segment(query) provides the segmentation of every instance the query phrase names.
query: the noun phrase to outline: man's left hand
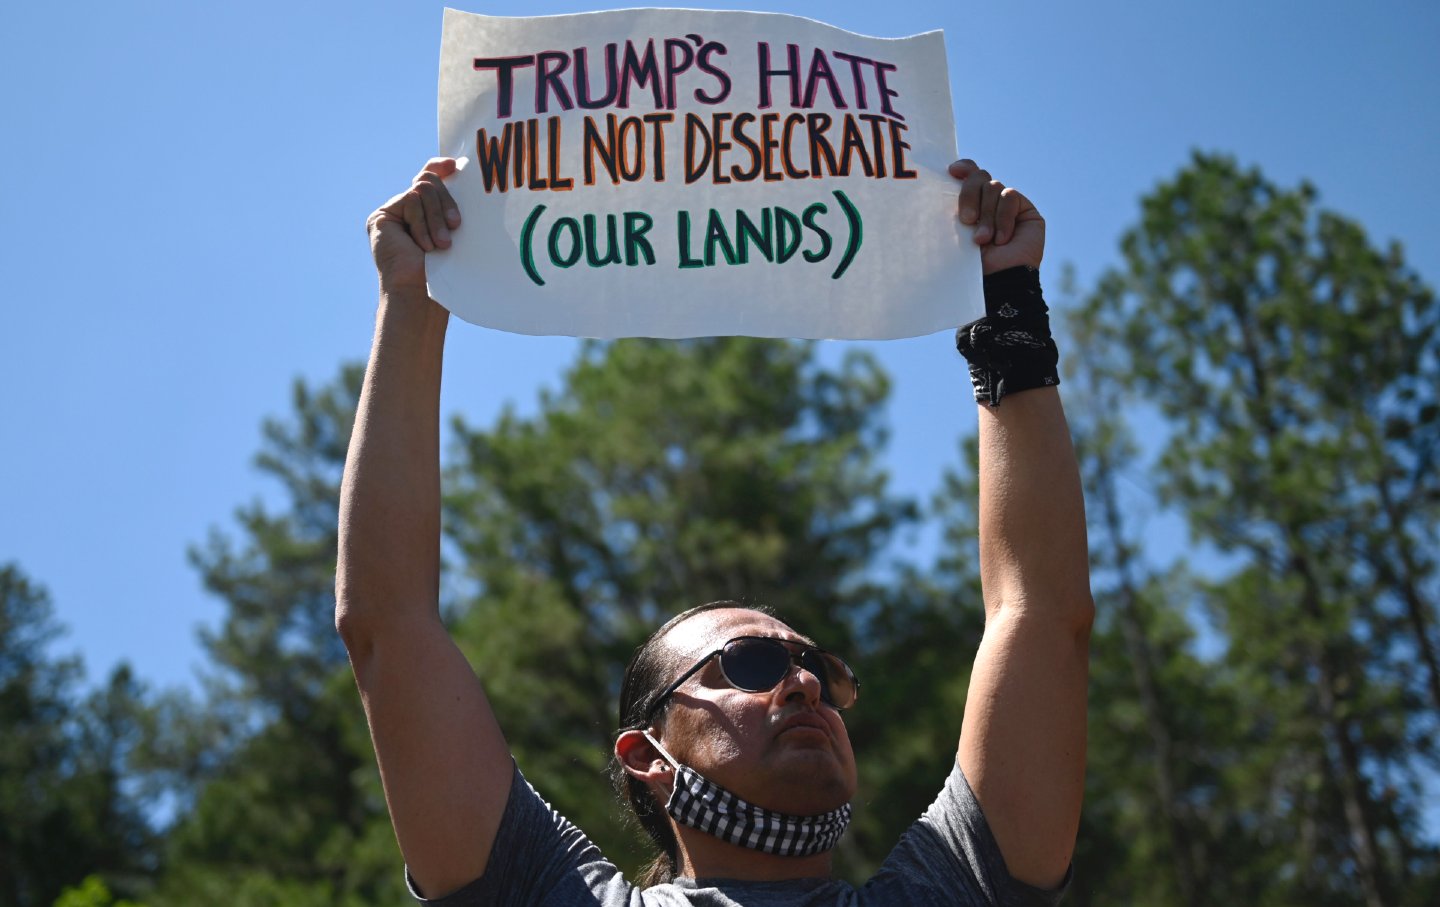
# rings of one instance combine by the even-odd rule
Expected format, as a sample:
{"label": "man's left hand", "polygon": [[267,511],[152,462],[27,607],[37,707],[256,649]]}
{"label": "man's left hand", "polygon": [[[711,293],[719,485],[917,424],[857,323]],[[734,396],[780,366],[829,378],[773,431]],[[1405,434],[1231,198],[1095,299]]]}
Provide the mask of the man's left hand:
{"label": "man's left hand", "polygon": [[1035,206],[1019,191],[995,179],[971,159],[963,159],[950,165],[948,173],[962,182],[959,200],[959,215],[962,223],[975,226],[974,240],[981,248],[983,273],[987,275],[1016,266],[1039,267],[1044,251],[1045,222]]}

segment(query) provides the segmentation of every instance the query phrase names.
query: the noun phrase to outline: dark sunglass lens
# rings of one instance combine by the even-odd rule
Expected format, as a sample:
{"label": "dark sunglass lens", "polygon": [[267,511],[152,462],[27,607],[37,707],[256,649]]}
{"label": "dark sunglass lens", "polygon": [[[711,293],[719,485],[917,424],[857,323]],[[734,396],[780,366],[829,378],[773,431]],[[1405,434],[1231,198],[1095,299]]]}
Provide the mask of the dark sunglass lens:
{"label": "dark sunglass lens", "polygon": [[729,682],[738,689],[749,692],[758,692],[771,690],[783,679],[790,666],[790,656],[785,646],[776,640],[762,639],[741,639],[733,642],[726,646],[721,656],[721,668]]}
{"label": "dark sunglass lens", "polygon": [[841,709],[849,708],[855,702],[857,692],[853,677],[848,667],[841,659],[829,653],[807,651],[802,656],[802,665],[819,679],[821,686],[822,698],[834,707]]}

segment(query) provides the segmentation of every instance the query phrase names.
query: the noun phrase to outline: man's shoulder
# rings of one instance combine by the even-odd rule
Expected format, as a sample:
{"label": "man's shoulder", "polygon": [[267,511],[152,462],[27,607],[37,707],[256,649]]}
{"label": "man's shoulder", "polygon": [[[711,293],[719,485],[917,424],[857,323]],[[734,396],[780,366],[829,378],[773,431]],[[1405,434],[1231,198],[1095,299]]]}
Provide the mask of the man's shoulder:
{"label": "man's shoulder", "polygon": [[513,770],[510,795],[483,875],[454,893],[435,900],[426,900],[413,891],[419,902],[451,907],[488,907],[492,905],[593,904],[597,907],[640,907],[643,902],[635,898],[633,887],[582,831],[551,806],[529,782],[517,766]]}
{"label": "man's shoulder", "polygon": [[953,765],[939,794],[923,814],[906,832],[867,887],[899,887],[906,900],[882,899],[874,903],[895,903],[981,905],[999,904],[1008,907],[1050,907],[1059,901],[1069,881],[1054,891],[1041,891],[1012,879],[978,801],[957,761]]}

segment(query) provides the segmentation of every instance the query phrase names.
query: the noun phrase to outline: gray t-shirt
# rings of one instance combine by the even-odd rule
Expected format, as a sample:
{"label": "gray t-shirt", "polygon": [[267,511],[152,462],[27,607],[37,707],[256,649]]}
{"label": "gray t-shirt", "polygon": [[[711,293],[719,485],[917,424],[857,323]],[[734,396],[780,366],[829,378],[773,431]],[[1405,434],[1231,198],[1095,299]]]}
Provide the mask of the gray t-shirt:
{"label": "gray t-shirt", "polygon": [[1012,880],[971,789],[957,763],[938,798],[905,833],[874,876],[858,888],[845,882],[819,878],[766,883],[718,879],[683,879],[642,890],[632,885],[583,832],[551,808],[516,770],[507,806],[483,876],[444,898],[418,901],[443,907],[490,907],[496,905],[567,907],[885,907],[1050,907],[1059,901],[1069,881],[1049,893]]}

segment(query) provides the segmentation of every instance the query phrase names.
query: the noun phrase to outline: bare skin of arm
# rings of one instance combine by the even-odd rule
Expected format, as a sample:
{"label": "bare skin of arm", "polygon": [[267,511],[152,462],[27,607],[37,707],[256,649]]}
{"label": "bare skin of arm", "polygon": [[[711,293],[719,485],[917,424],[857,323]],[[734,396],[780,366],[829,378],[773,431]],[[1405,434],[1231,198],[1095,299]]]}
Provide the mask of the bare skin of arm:
{"label": "bare skin of arm", "polygon": [[409,188],[376,211],[366,223],[381,282],[375,333],[341,490],[336,624],[345,642],[368,719],[395,833],[411,874],[427,897],[439,897],[482,875],[508,798],[512,775],[511,756],[480,682],[442,624],[438,608],[440,542],[439,401],[443,347],[449,313],[427,296],[424,252],[450,245],[449,230],[459,227],[459,212],[441,180],[455,171],[453,160],[432,160]]}
{"label": "bare skin of arm", "polygon": [[[987,625],[972,673],[957,759],[974,791],[1013,877],[1044,889],[1059,885],[1070,863],[1078,829],[1084,784],[1089,635],[1094,609],[1090,594],[1084,510],[1077,464],[1057,388],[1039,388],[1004,397],[1001,407],[979,406],[980,566]],[[1028,200],[967,160],[951,166],[951,174],[962,181],[959,212],[963,223],[975,224],[986,274],[1021,265],[1038,267],[1043,254],[1044,220]]]}

